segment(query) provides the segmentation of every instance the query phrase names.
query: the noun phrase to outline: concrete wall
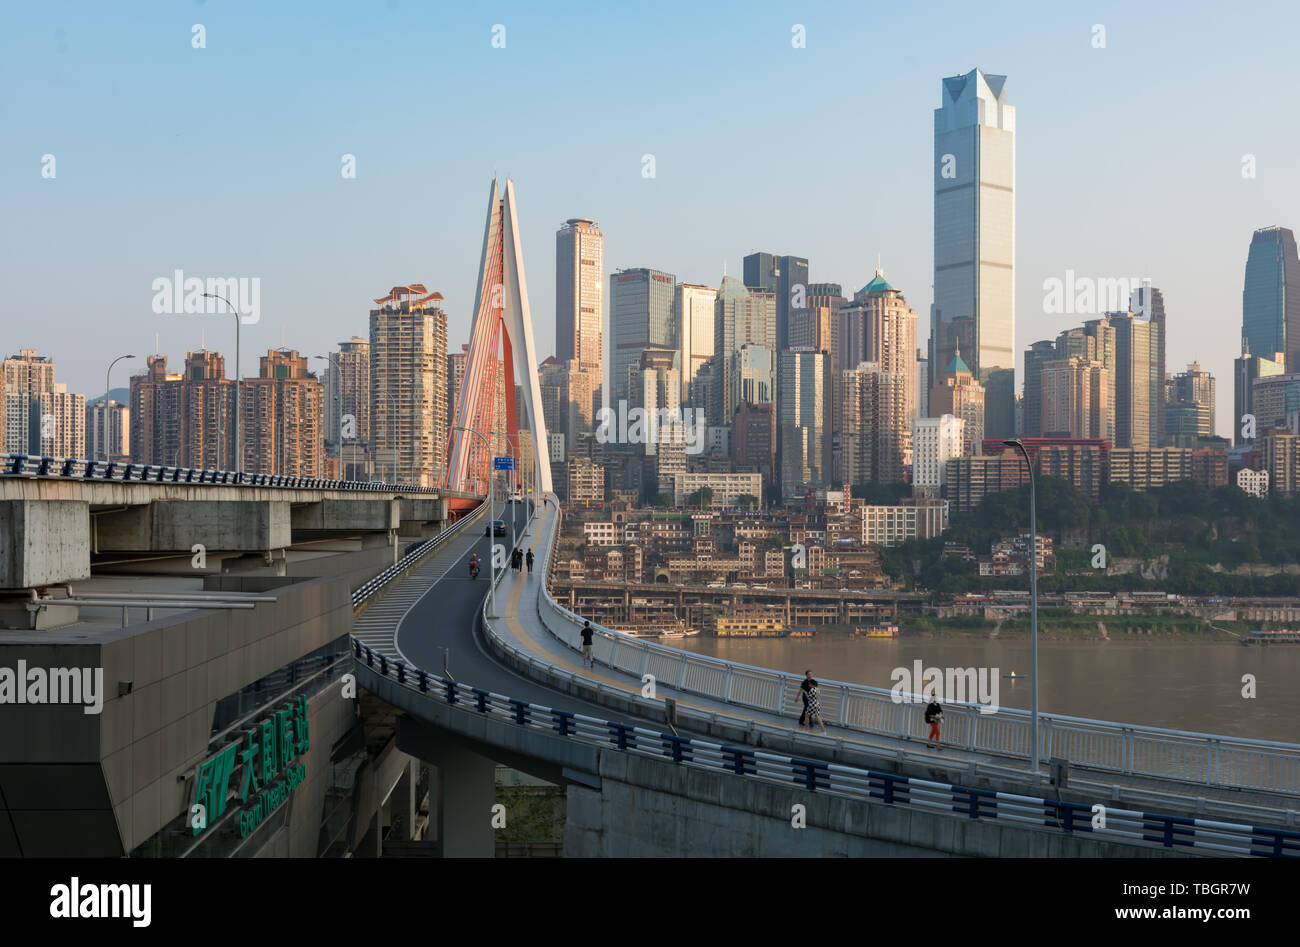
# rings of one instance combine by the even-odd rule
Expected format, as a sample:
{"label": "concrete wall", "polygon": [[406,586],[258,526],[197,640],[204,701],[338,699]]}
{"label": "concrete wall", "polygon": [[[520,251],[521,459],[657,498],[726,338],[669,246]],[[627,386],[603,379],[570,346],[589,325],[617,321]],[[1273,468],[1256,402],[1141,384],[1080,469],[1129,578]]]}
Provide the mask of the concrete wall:
{"label": "concrete wall", "polygon": [[[353,618],[347,584],[329,579],[303,582],[276,590],[277,602],[260,604],[252,611],[188,613],[87,636],[74,630],[6,634],[0,641],[0,666],[16,667],[19,659],[40,667],[102,667],[106,699],[100,715],[86,715],[80,706],[4,705],[0,734],[0,793],[8,810],[0,820],[0,855],[121,855],[145,841],[189,806],[187,772],[207,757],[216,701],[350,632]],[[328,754],[339,709],[312,702],[313,731],[308,780],[329,779]],[[318,825],[310,831],[311,842],[294,840],[291,848],[314,847]],[[119,682],[132,681],[131,693],[118,697]],[[308,784],[294,794],[319,791]]]}
{"label": "concrete wall", "polygon": [[0,589],[21,589],[86,578],[90,575],[89,503],[73,500],[49,502],[0,500]]}
{"label": "concrete wall", "polygon": [[194,544],[201,544],[211,551],[263,552],[292,545],[290,505],[288,501],[209,500],[159,500],[148,505],[96,515],[93,541],[98,552],[190,552]]}
{"label": "concrete wall", "polygon": [[[742,777],[691,768],[636,754],[600,751],[600,789],[573,784],[567,788],[567,817],[564,847],[565,857],[885,857],[938,855],[984,857],[1161,857],[1176,854],[1161,849],[1099,841],[1087,836],[1041,831],[996,821],[979,821],[804,791]],[[796,803],[806,807],[806,828],[794,828],[791,814]],[[1191,854],[1183,848],[1176,855]]]}

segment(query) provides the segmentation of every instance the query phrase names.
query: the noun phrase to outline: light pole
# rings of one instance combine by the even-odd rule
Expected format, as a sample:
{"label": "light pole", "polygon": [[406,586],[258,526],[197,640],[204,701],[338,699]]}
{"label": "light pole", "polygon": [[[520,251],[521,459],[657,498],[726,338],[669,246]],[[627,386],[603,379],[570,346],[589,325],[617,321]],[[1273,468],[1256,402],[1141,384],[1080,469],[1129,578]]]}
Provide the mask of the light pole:
{"label": "light pole", "polygon": [[101,411],[103,420],[102,437],[100,442],[103,453],[103,460],[107,461],[109,457],[107,442],[109,430],[109,394],[111,387],[109,380],[112,368],[118,361],[135,358],[134,354],[125,354],[116,358],[110,363],[106,372],[106,388]]}
{"label": "light pole", "polygon": [[[497,618],[495,611],[495,558],[490,549],[489,618]],[[489,480],[489,519],[488,532],[490,539],[490,547],[495,545],[495,537],[493,523],[494,519],[493,498],[494,478],[490,473]],[[478,436],[484,443],[490,458],[492,455],[492,446],[487,437],[482,433],[464,426],[453,426],[452,431],[462,431]]]}
{"label": "light pole", "polygon": [[1030,495],[1030,546],[1028,560],[1031,576],[1031,753],[1032,760],[1031,771],[1036,782],[1038,778],[1040,757],[1039,746],[1038,701],[1037,622],[1037,562],[1035,481],[1032,465],[1022,441],[1018,438],[1005,440],[1004,444],[1018,449],[1023,457],[1029,479]]}
{"label": "light pole", "polygon": [[[510,522],[511,526],[511,551],[512,555],[516,546],[515,523],[515,515],[512,509]],[[509,471],[507,474],[507,497],[514,493],[510,486],[513,482],[511,474],[520,473],[517,471]],[[497,431],[489,431],[488,433],[505,438],[508,449],[511,446],[510,441],[510,437],[508,433]]]}
{"label": "light pole", "polygon": [[241,322],[238,311],[225,296],[211,293],[203,293],[204,297],[224,300],[236,319],[236,352],[235,365],[236,369],[235,392],[234,438],[236,482],[241,482],[242,456],[242,446],[240,440],[240,333]]}

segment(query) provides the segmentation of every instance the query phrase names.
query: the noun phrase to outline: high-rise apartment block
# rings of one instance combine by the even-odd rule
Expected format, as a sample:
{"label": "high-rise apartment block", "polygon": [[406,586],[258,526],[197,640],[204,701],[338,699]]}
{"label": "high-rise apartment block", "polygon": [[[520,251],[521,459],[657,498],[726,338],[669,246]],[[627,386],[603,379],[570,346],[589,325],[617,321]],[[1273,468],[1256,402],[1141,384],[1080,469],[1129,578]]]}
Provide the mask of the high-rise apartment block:
{"label": "high-rise apartment block", "polygon": [[918,417],[913,423],[913,435],[912,439],[913,459],[912,479],[914,495],[938,496],[944,485],[948,461],[963,455],[965,422],[961,418],[946,414],[940,417]]}
{"label": "high-rise apartment block", "polygon": [[308,373],[307,361],[296,350],[270,350],[260,359],[259,377],[242,379],[240,383],[240,440],[244,446],[243,471],[252,474],[270,474],[290,476],[319,477],[324,475],[325,467],[321,419],[324,394],[320,381]]}
{"label": "high-rise apartment block", "polygon": [[448,431],[447,316],[436,304],[444,297],[419,283],[393,287],[387,296],[374,300],[378,308],[370,311],[370,372],[371,388],[370,431],[376,474],[394,481],[431,486],[439,481],[445,462]]}

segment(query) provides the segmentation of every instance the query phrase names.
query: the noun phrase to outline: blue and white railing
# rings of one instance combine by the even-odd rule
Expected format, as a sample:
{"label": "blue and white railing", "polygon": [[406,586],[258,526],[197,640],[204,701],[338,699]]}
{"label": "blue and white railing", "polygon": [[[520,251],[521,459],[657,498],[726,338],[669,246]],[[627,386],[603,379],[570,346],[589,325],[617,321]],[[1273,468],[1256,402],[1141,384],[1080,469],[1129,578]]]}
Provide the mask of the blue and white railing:
{"label": "blue and white railing", "polygon": [[[1219,787],[1243,788],[1300,795],[1300,745],[1149,727],[1056,714],[1039,713],[1039,737],[1042,759],[1065,758],[1072,764],[1101,771],[1178,780]],[[607,666],[635,677],[639,685],[645,674],[678,691],[707,697],[743,708],[783,716],[798,716],[800,676],[691,653],[592,624],[594,659]],[[889,738],[921,741],[926,738],[922,701],[896,703],[892,690],[818,678],[822,716],[828,725]],[[1028,761],[1031,753],[1031,715],[1026,711],[1003,707],[992,713],[981,713],[977,703],[944,701],[944,745]],[[583,617],[555,601],[547,582],[539,602],[539,616],[544,626],[560,641],[578,652]],[[541,575],[550,576],[550,563],[560,535],[560,512],[556,504],[555,543],[543,548]]]}
{"label": "blue and white railing", "polygon": [[1093,836],[1099,839],[1235,856],[1300,857],[1300,832],[1281,828],[1107,807],[1103,826],[1095,826],[1093,806],[963,786],[726,745],[615,722],[512,698],[436,675],[381,655],[354,638],[353,655],[358,664],[424,697],[480,715],[587,744],[669,760],[679,765],[701,768],[827,794],[928,811],[945,816],[1016,824],[1042,831]]}
{"label": "blue and white railing", "polygon": [[486,504],[480,504],[473,512],[461,517],[458,521],[435,536],[416,545],[396,563],[355,590],[351,597],[353,608],[357,608],[384,587],[396,579],[405,575],[428,555],[447,541],[460,533],[469,522],[477,520],[486,509]]}
{"label": "blue and white railing", "polygon": [[216,485],[388,493],[453,495],[451,491],[411,484],[389,484],[377,482],[332,480],[317,478],[257,474],[220,470],[80,459],[72,459],[20,454],[0,454],[0,477],[41,478],[100,482],[143,483],[197,485]]}

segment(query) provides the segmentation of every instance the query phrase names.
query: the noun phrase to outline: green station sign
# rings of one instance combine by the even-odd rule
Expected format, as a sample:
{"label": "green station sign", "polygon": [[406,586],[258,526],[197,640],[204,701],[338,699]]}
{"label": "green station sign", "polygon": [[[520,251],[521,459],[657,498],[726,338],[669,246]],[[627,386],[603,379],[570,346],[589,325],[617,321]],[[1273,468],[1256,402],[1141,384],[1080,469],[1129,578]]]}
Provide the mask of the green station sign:
{"label": "green station sign", "polygon": [[245,838],[282,805],[305,779],[306,767],[299,759],[310,749],[307,698],[299,697],[265,717],[200,765],[196,775],[189,819],[192,834],[197,837],[225,814],[233,787],[237,786],[241,811],[238,818],[239,837]]}

